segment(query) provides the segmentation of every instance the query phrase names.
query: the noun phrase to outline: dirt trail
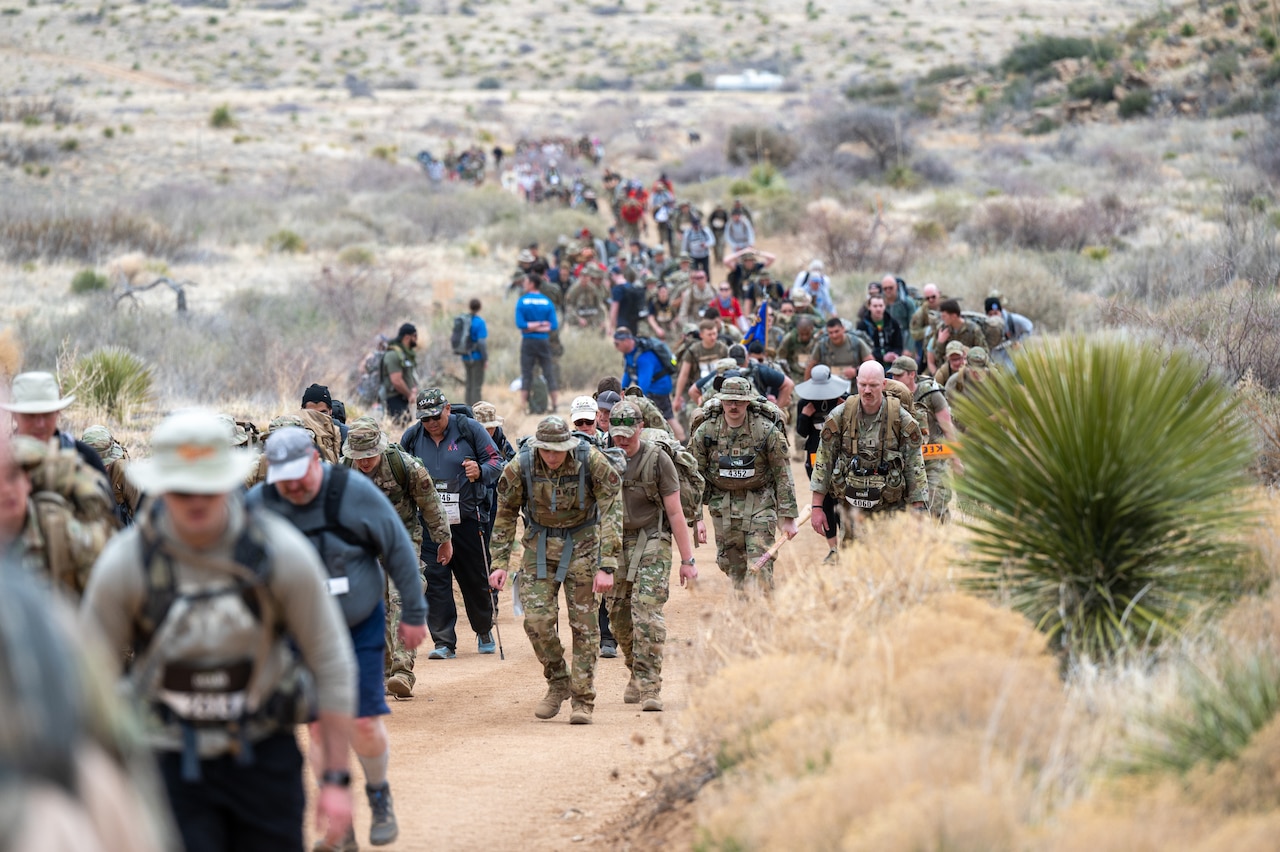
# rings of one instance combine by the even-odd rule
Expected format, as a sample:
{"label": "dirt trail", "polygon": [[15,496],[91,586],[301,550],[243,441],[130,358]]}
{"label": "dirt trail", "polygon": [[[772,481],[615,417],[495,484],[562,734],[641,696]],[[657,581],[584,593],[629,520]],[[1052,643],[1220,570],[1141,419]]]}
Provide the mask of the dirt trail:
{"label": "dirt trail", "polygon": [[25,50],[19,47],[0,45],[0,54],[6,54],[48,64],[75,67],[98,74],[102,76],[135,84],[188,91],[195,91],[197,87],[157,74],[141,71],[83,57]]}
{"label": "dirt trail", "polygon": [[[673,736],[688,700],[698,630],[713,611],[732,602],[730,583],[716,566],[714,545],[711,541],[696,550],[701,577],[694,592],[679,587],[676,572],[665,611],[669,635],[664,665],[663,713],[645,713],[621,700],[628,676],[622,658],[598,660],[596,675],[597,698],[592,726],[569,726],[567,701],[559,716],[546,722],[534,718],[533,709],[546,687],[519,618],[511,614],[509,593],[503,592],[498,620],[507,659],[479,655],[464,614],[460,620],[458,658],[445,661],[418,660],[415,698],[392,703],[388,723],[392,744],[390,776],[401,833],[392,850],[490,849],[551,850],[605,848],[607,827],[653,787],[650,770],[662,767],[678,747]],[[784,548],[778,570],[783,576],[796,559],[816,559],[825,554],[825,545],[811,531]],[[369,809],[358,791],[356,825],[362,849],[367,847]],[[802,466],[792,464],[801,502],[809,497]],[[531,432],[537,419],[527,418],[508,431],[513,435]],[[570,635],[561,606],[560,635]],[[363,778],[356,769],[355,788],[360,792]]]}

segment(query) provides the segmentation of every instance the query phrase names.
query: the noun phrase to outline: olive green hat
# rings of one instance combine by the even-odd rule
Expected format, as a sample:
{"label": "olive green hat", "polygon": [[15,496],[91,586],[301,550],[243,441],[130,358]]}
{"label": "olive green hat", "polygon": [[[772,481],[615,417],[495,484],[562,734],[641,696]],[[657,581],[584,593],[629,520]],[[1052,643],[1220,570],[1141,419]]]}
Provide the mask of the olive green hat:
{"label": "olive green hat", "polygon": [[389,446],[389,441],[376,422],[372,418],[363,417],[354,422],[343,445],[342,456],[347,459],[356,460],[376,457],[381,455]]}
{"label": "olive green hat", "polygon": [[557,452],[567,452],[576,448],[579,438],[573,435],[570,427],[562,417],[552,415],[546,418],[539,423],[534,436],[529,442],[532,447]]}
{"label": "olive green hat", "polygon": [[723,400],[734,401],[734,400],[749,401],[756,399],[757,395],[750,381],[742,377],[731,377],[725,379],[718,394],[719,398]]}
{"label": "olive green hat", "polygon": [[989,366],[987,349],[981,347],[974,347],[968,350],[966,366],[983,369]]}

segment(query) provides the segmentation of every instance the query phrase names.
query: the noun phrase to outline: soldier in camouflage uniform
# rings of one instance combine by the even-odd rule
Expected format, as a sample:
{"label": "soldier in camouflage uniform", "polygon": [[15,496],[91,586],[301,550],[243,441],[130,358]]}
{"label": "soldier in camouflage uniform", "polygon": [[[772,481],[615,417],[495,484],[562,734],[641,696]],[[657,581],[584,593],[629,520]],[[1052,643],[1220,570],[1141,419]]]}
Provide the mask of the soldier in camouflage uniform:
{"label": "soldier in camouflage uniform", "polygon": [[113,507],[95,472],[83,464],[74,450],[64,450],[22,434],[11,437],[12,453],[4,452],[4,468],[0,473],[0,558],[77,600],[84,589],[94,562],[115,529]]}
{"label": "soldier in camouflage uniform", "polygon": [[116,440],[105,426],[95,425],[85,430],[81,440],[97,452],[107,470],[108,477],[117,507],[117,517],[125,524],[131,523],[139,504],[142,495],[134,485],[127,479],[125,472],[128,465],[128,454],[124,447]]}
{"label": "soldier in camouflage uniform", "polygon": [[604,331],[608,314],[609,293],[605,281],[605,270],[595,263],[585,267],[583,274],[569,290],[565,298],[568,307],[567,322],[571,322],[582,328],[593,328]]}
{"label": "soldier in camouflage uniform", "polygon": [[662,609],[669,596],[671,542],[673,537],[681,555],[681,586],[697,578],[691,539],[680,499],[680,479],[674,463],[664,450],[642,437],[643,421],[639,409],[627,399],[614,405],[609,417],[611,439],[627,456],[627,468],[623,476],[621,497],[623,506],[622,570],[607,601],[613,630],[632,676],[623,695],[625,704],[641,703],[643,711],[661,711],[661,673],[666,630]]}
{"label": "soldier in camouflage uniform", "polygon": [[963,317],[959,304],[955,299],[947,299],[938,304],[939,322],[932,352],[934,359],[944,359],[948,343],[955,341],[959,341],[969,348],[986,345],[986,337],[984,331],[973,321]]}
{"label": "soldier in camouflage uniform", "polygon": [[857,510],[875,513],[901,510],[909,504],[923,512],[928,498],[927,483],[921,453],[922,437],[919,425],[909,409],[895,397],[885,395],[885,369],[875,361],[862,364],[857,373],[857,399],[850,399],[833,410],[825,422],[811,476],[812,506],[811,526],[822,536],[827,534],[827,521],[821,501],[826,494],[842,496]]}
{"label": "soldier in camouflage uniform", "polygon": [[[925,438],[932,444],[940,444],[944,438],[953,441],[957,436],[946,394],[930,376],[919,376],[917,361],[904,355],[895,361],[890,372],[911,391],[915,403],[917,419],[923,414]],[[952,492],[949,486],[950,467],[946,458],[938,456],[924,458],[930,514],[939,521],[946,521],[949,517],[949,504]]]}
{"label": "soldier in camouflage uniform", "polygon": [[[389,499],[414,543],[416,553],[422,553],[424,520],[432,541],[438,545],[441,564],[451,561],[453,547],[450,527],[432,477],[419,460],[398,446],[392,446],[373,417],[360,417],[352,425],[342,449],[342,465],[354,467],[371,479]],[[385,688],[388,693],[399,699],[411,698],[416,679],[414,672],[416,651],[406,648],[399,637],[401,597],[388,581],[384,591],[387,606],[385,666]]]}
{"label": "soldier in camouflage uniform", "polygon": [[778,348],[777,355],[778,360],[785,364],[785,373],[797,384],[803,382],[807,373],[813,347],[816,341],[815,323],[812,316],[806,314],[796,316],[793,328],[785,334]]}
{"label": "soldier in camouflage uniform", "polygon": [[[746,587],[749,574],[755,576],[754,565],[773,543],[776,526],[790,539],[796,534],[797,508],[785,428],[765,413],[751,407],[758,397],[749,379],[736,377],[725,379],[717,395],[722,407],[697,427],[688,444],[706,483],[703,500],[710,508],[715,531],[718,565],[731,579],[738,590]],[[772,588],[772,565],[767,563],[760,571],[756,581],[765,589]],[[698,543],[706,542],[706,523],[700,519],[697,523]]]}
{"label": "soldier in camouflage uniform", "polygon": [[[611,591],[621,549],[622,505],[620,498],[621,477],[599,449],[572,435],[569,425],[560,417],[548,416],[502,472],[497,485],[499,504],[493,533],[491,586],[499,591],[505,587],[518,516],[525,512],[520,594],[525,611],[524,628],[543,667],[549,690],[534,711],[537,718],[548,719],[557,715],[564,700],[572,698],[570,724],[590,724],[595,699],[594,674],[599,644],[598,597]],[[557,634],[558,595],[563,585],[572,637],[573,666],[566,666],[563,646]]]}

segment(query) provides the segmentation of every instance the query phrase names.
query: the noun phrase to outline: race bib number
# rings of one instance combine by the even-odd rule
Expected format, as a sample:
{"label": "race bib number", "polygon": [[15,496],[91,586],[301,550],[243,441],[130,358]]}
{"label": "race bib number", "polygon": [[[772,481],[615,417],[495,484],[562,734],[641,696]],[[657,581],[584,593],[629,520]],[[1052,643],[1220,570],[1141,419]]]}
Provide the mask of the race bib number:
{"label": "race bib number", "polygon": [[856,508],[865,509],[869,509],[873,508],[879,504],[881,500],[877,499],[873,500],[850,497],[846,497],[847,502]]}
{"label": "race bib number", "polygon": [[339,596],[347,594],[350,590],[349,578],[346,576],[332,577],[327,580],[329,593],[334,596]]}
{"label": "race bib number", "polygon": [[755,468],[722,468],[719,469],[719,477],[727,479],[749,479],[755,476]]}
{"label": "race bib number", "polygon": [[720,455],[719,460],[719,476],[724,479],[750,479],[756,475],[754,454],[740,456]]}
{"label": "race bib number", "polygon": [[159,699],[181,719],[199,722],[222,722],[240,719],[244,714],[247,698],[246,692],[240,691],[227,693],[179,692],[168,690],[160,690]]}
{"label": "race bib number", "polygon": [[451,525],[459,524],[461,520],[460,511],[459,494],[451,492],[439,492],[440,500],[446,516],[447,522]]}
{"label": "race bib number", "polygon": [[811,359],[811,353],[798,353],[795,357],[798,368],[802,370],[806,369]]}
{"label": "race bib number", "polygon": [[710,375],[714,372],[713,366],[715,362],[700,362],[699,366],[701,377],[704,378]]}
{"label": "race bib number", "polygon": [[223,722],[242,718],[247,704],[247,689],[252,673],[252,664],[247,661],[214,667],[194,666],[177,662],[166,665],[157,699],[181,719],[196,722]]}

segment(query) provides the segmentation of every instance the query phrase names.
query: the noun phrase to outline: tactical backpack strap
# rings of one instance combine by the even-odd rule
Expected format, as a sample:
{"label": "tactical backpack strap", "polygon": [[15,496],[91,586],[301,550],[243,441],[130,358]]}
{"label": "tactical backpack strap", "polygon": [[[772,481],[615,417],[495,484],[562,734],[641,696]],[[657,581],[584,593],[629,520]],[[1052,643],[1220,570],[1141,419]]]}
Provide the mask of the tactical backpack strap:
{"label": "tactical backpack strap", "polygon": [[[884,463],[887,446],[887,441],[891,430],[897,431],[901,413],[901,401],[894,395],[885,395],[885,414],[881,421],[881,431],[877,463],[879,465]],[[895,441],[895,445],[899,442]]]}
{"label": "tactical backpack strap", "polygon": [[584,439],[580,437],[574,451],[574,455],[579,467],[579,511],[585,510],[585,504],[587,480],[589,472],[589,464],[591,445]]}
{"label": "tactical backpack strap", "polygon": [[398,447],[393,446],[383,453],[386,458],[394,479],[406,495],[410,491],[407,465]]}

